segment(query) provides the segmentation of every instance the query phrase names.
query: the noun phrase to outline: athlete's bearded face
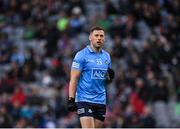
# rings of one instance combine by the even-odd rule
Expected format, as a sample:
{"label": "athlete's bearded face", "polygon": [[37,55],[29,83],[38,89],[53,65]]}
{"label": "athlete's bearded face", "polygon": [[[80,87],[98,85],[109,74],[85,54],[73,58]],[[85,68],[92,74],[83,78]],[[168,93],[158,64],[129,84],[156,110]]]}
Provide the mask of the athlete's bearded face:
{"label": "athlete's bearded face", "polygon": [[91,45],[92,45],[94,49],[98,49],[102,48],[103,45],[105,40],[105,35],[103,30],[95,30],[92,32],[91,33],[89,37],[89,41],[90,39]]}

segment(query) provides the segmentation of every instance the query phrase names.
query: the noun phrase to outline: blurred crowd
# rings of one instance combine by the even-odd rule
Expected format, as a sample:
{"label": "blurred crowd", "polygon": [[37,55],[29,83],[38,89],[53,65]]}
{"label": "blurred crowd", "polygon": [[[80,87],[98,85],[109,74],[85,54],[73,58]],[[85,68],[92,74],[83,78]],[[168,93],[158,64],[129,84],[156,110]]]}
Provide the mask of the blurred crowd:
{"label": "blurred crowd", "polygon": [[180,4],[179,0],[29,0],[0,0],[0,127],[31,128],[65,128],[80,127],[79,120],[76,113],[71,113],[67,111],[67,101],[69,80],[69,76],[72,60],[76,52],[89,44],[88,40],[89,30],[91,26],[98,25],[104,28],[106,32],[106,40],[104,48],[111,53],[112,60],[112,68],[115,69],[115,78],[112,84],[107,86],[108,94],[108,98],[107,115],[104,127],[114,128],[129,127],[180,127],[180,43],[180,37],[179,33],[180,27]]}

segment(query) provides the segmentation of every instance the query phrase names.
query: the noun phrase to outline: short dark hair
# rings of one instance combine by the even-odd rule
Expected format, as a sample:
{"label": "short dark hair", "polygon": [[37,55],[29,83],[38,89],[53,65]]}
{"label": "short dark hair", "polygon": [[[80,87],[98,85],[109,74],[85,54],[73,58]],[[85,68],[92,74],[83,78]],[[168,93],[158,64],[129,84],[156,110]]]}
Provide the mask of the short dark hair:
{"label": "short dark hair", "polygon": [[101,30],[106,31],[101,27],[97,26],[93,26],[92,28],[91,26],[90,33],[91,33],[95,30]]}

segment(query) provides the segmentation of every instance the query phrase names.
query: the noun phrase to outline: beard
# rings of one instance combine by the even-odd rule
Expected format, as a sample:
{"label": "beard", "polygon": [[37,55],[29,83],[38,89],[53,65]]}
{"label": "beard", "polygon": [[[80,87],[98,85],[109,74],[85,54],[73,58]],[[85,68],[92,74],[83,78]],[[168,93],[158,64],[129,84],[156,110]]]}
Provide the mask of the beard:
{"label": "beard", "polygon": [[97,48],[101,48],[102,47],[102,43],[101,42],[97,42],[95,46]]}

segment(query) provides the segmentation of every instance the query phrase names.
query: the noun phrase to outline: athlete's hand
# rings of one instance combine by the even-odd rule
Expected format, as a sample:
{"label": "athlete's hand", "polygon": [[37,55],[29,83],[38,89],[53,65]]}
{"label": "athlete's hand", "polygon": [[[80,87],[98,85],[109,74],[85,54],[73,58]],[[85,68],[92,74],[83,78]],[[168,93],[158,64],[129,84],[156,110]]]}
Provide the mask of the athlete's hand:
{"label": "athlete's hand", "polygon": [[105,80],[107,84],[109,84],[113,81],[115,72],[114,71],[114,70],[108,67],[106,78],[106,80]]}
{"label": "athlete's hand", "polygon": [[75,102],[75,98],[70,97],[68,100],[68,110],[72,112],[77,110],[77,106]]}

